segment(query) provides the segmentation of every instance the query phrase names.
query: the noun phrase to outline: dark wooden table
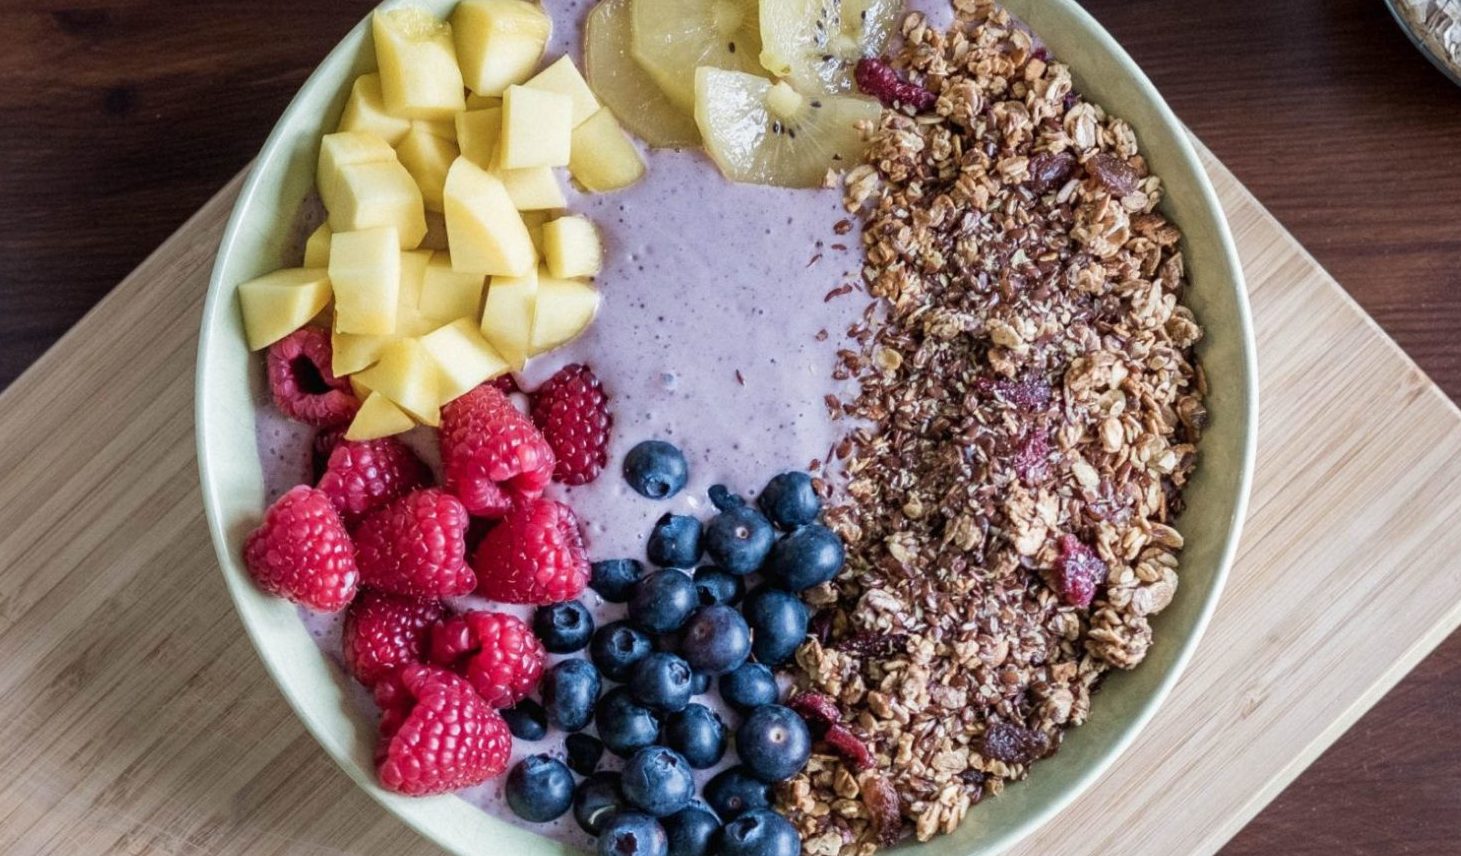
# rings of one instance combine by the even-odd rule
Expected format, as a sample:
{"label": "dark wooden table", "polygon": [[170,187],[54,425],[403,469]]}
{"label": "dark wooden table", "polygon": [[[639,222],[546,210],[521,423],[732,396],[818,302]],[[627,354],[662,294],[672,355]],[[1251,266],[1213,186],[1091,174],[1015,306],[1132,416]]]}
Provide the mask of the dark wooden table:
{"label": "dark wooden table", "polygon": [[[78,0],[74,3],[6,0],[0,3],[0,389],[12,380],[252,157],[293,92],[339,37],[374,4],[365,0]],[[1461,92],[1425,63],[1392,23],[1380,0],[1184,0],[1085,0],[1156,81],[1177,112],[1454,399],[1461,395]],[[1226,854],[1455,854],[1461,849],[1461,643],[1461,634],[1441,646],[1232,841]]]}

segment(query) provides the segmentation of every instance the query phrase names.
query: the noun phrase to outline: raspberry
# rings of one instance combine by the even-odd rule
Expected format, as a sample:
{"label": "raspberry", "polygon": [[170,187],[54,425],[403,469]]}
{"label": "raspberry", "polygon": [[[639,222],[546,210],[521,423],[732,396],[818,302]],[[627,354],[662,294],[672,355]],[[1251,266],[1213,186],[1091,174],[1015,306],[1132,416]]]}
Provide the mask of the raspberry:
{"label": "raspberry", "polygon": [[521,391],[513,375],[509,373],[500,375],[486,383],[500,391],[505,395],[510,395]]}
{"label": "raspberry", "polygon": [[1108,567],[1091,548],[1072,535],[1061,535],[1058,542],[1059,554],[1055,564],[1054,575],[1055,588],[1063,601],[1072,606],[1088,607],[1093,599],[1097,587],[1107,579]]}
{"label": "raspberry", "polygon": [[532,394],[531,417],[554,452],[558,461],[552,478],[567,485],[581,485],[594,481],[607,463],[609,436],[612,420],[607,408],[607,397],[592,370],[587,365],[571,364],[559,370]]}
{"label": "raspberry", "polygon": [[282,413],[295,420],[320,427],[332,427],[346,424],[352,420],[360,405],[353,393],[347,378],[336,378],[331,369],[332,352],[329,334],[320,328],[306,326],[270,346],[267,358],[267,373],[273,400]]}
{"label": "raspberry", "polygon": [[343,524],[326,494],[301,484],[284,493],[266,512],[261,526],[247,537],[244,549],[245,563],[251,575],[262,590],[321,612],[334,612],[344,608],[354,596],[359,578],[354,549]]}
{"label": "raspberry", "polygon": [[329,456],[325,471],[318,481],[317,488],[328,495],[348,527],[358,523],[362,518],[415,489],[430,484],[430,474],[425,464],[401,441],[388,437],[374,440],[338,442]]}
{"label": "raspberry", "polygon": [[823,738],[832,750],[843,757],[858,771],[872,769],[875,764],[875,758],[865,742],[844,725],[838,724],[830,726]]}
{"label": "raspberry", "polygon": [[500,602],[544,605],[573,599],[583,592],[589,578],[590,568],[574,512],[561,502],[539,499],[518,505],[485,537],[473,556],[473,567],[478,570],[479,593]]}
{"label": "raspberry", "polygon": [[505,771],[511,753],[511,736],[501,715],[484,701],[465,680],[439,667],[415,664],[404,667],[376,687],[376,698],[383,710],[375,756],[379,781],[385,789],[415,797],[444,793],[480,784]]}
{"label": "raspberry", "polygon": [[536,687],[543,672],[545,649],[525,622],[513,615],[482,611],[472,611],[437,622],[431,631],[429,658],[432,663],[450,669],[466,678],[487,703],[495,708],[508,707],[523,699]]}
{"label": "raspberry", "polygon": [[515,500],[538,498],[550,482],[556,461],[552,449],[526,416],[517,410],[501,391],[490,385],[481,385],[443,407],[440,431],[442,459],[446,488],[460,498],[472,515],[496,517],[506,514]]}
{"label": "raspberry", "polygon": [[312,442],[311,453],[311,458],[313,481],[317,484],[326,471],[329,459],[335,448],[343,438],[346,432],[344,427],[322,428],[316,433]]}
{"label": "raspberry", "polygon": [[409,493],[367,517],[360,523],[355,533],[357,559],[363,585],[380,590],[409,597],[436,598],[467,594],[476,586],[475,577],[466,563],[465,535],[468,524],[468,513],[458,500],[439,489],[429,488]]}
{"label": "raspberry", "polygon": [[403,665],[424,662],[431,627],[442,615],[441,603],[374,592],[365,590],[350,606],[345,617],[342,634],[342,651],[346,669],[362,684],[371,687]]}
{"label": "raspberry", "polygon": [[862,58],[854,68],[855,82],[860,90],[875,97],[888,108],[901,104],[913,107],[915,111],[920,112],[930,109],[937,100],[937,96],[923,87],[903,80],[886,60],[872,58]]}

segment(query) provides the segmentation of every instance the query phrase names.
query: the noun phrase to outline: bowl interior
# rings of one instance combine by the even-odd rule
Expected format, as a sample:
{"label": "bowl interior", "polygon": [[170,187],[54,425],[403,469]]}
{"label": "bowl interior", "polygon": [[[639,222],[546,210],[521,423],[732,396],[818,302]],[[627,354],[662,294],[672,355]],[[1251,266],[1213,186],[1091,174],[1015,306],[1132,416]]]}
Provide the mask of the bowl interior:
{"label": "bowl interior", "polygon": [[[1221,590],[1244,513],[1252,465],[1256,401],[1255,364],[1246,296],[1232,240],[1212,189],[1183,130],[1145,77],[1112,39],[1071,0],[1007,0],[1007,6],[1042,36],[1057,57],[1070,64],[1081,92],[1132,123],[1151,166],[1167,185],[1166,212],[1184,231],[1191,306],[1208,334],[1200,349],[1210,387],[1211,420],[1181,523],[1186,538],[1180,591],[1174,603],[1155,621],[1156,642],[1145,662],[1133,672],[1115,674],[1102,686],[1088,724],[1071,732],[1058,755],[1040,764],[1029,781],[1010,786],[1002,797],[983,803],[957,832],[921,846],[930,856],[996,854],[1039,825],[1088,785],[1126,746],[1156,709],[1192,652]],[[261,659],[302,721],[346,773],[387,808],[439,845],[457,854],[566,853],[572,849],[492,817],[452,796],[408,800],[376,787],[370,761],[374,724],[360,716],[350,702],[348,678],[318,650],[291,603],[262,595],[250,582],[239,559],[243,539],[257,523],[265,500],[263,470],[256,449],[255,405],[266,398],[260,360],[247,351],[234,293],[238,283],[278,267],[295,264],[299,238],[292,230],[311,191],[319,137],[337,123],[352,78],[374,66],[368,20],[355,28],[311,76],[270,135],[240,196],[219,250],[202,322],[197,379],[197,441],[205,507],[226,584]],[[444,14],[456,0],[414,0]]]}

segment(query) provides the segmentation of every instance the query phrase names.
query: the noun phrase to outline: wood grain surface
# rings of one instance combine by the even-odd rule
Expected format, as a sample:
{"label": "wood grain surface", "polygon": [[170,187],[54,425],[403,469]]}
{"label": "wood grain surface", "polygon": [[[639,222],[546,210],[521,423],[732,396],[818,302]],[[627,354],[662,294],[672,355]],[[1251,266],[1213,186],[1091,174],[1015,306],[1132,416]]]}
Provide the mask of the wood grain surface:
{"label": "wood grain surface", "polygon": [[[0,4],[0,387],[8,383],[250,159],[303,76],[371,4],[357,0],[269,0],[244,4],[214,0],[95,0],[71,3],[7,0]],[[1281,3],[1231,3],[1226,0],[1087,0],[1086,4],[1134,54],[1183,118],[1453,398],[1461,391],[1461,172],[1454,167],[1461,133],[1461,94],[1413,52],[1377,0],[1287,0]],[[1461,638],[1448,641],[1228,845],[1226,853],[1453,853],[1461,836]],[[83,580],[15,583],[0,576],[0,681],[26,657],[62,656],[26,649],[23,603],[47,602],[62,616],[79,595],[99,596]],[[185,779],[144,766],[105,786],[122,789],[167,786],[208,790],[215,761],[233,780],[260,774],[245,747],[176,745],[148,731],[190,774]],[[221,604],[218,611],[170,632],[145,635],[159,650],[137,651],[135,638],[93,639],[97,662],[75,661],[47,692],[71,699],[87,681],[105,680],[110,647],[169,663],[168,645],[187,646],[189,629],[237,625]],[[371,839],[370,831],[330,838],[329,814],[309,799],[262,811],[261,823],[280,815],[319,815],[321,853]],[[318,752],[270,762],[310,782],[334,775]],[[199,838],[186,846],[205,853],[229,818],[196,818]],[[101,604],[138,618],[148,576],[129,595]],[[146,519],[177,532],[194,509],[173,506]],[[123,728],[67,750],[99,756],[107,741],[136,738]],[[257,669],[245,644],[235,639],[223,668]],[[264,692],[243,714],[287,715],[275,696]],[[277,724],[285,738],[312,749],[288,719]],[[1391,562],[1390,544],[1379,543],[1377,561]],[[204,726],[177,722],[184,738]],[[177,828],[138,816],[141,827]]]}

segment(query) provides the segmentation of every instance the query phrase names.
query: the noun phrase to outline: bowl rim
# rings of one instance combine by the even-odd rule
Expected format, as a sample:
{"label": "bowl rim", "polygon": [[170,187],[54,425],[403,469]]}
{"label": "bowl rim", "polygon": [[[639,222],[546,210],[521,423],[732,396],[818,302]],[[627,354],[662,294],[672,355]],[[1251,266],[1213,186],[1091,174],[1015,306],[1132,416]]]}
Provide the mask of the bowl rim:
{"label": "bowl rim", "polygon": [[[1215,231],[1212,237],[1218,248],[1211,277],[1222,277],[1233,292],[1235,313],[1231,319],[1241,363],[1236,417],[1239,445],[1231,521],[1227,522],[1208,591],[1166,671],[1084,769],[1041,808],[983,841],[987,852],[1001,852],[1037,830],[1076,799],[1121,756],[1152,719],[1186,669],[1209,624],[1227,582],[1247,516],[1256,457],[1258,408],[1257,354],[1248,291],[1231,228],[1190,135],[1144,72],[1100,23],[1074,0],[1039,0],[1072,19],[1114,64],[1119,74],[1139,89],[1160,123],[1171,130],[1172,145],[1167,157],[1195,176],[1195,200]],[[217,480],[209,463],[214,454],[206,427],[207,369],[218,325],[209,322],[220,310],[219,301],[233,300],[233,289],[223,282],[223,274],[238,247],[245,219],[269,166],[280,156],[286,135],[284,121],[323,78],[332,75],[367,36],[373,10],[346,33],[301,85],[255,158],[231,212],[218,247],[203,308],[197,355],[194,412],[199,474],[206,521],[222,575],[248,637],[270,677],[300,722],[339,768],[382,807],[426,839],[447,850],[458,853],[462,830],[447,830],[410,807],[427,801],[388,794],[358,769],[359,765],[328,738],[323,724],[308,712],[291,687],[260,625],[248,618],[241,587],[249,585],[245,575],[230,572],[229,565],[238,561],[228,549]],[[544,846],[576,853],[560,842],[541,837]],[[1033,0],[1009,0],[1009,6],[1023,6]],[[385,0],[378,8],[400,4],[400,0]]]}

